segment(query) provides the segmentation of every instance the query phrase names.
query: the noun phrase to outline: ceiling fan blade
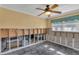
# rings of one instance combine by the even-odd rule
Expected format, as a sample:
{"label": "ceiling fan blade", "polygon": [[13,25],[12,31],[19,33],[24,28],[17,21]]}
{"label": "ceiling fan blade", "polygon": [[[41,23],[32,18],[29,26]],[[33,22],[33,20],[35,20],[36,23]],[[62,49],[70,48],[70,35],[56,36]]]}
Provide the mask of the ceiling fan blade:
{"label": "ceiling fan blade", "polygon": [[52,7],[51,5],[51,9],[53,9],[59,6],[58,4],[54,4]]}
{"label": "ceiling fan blade", "polygon": [[51,11],[49,12],[57,13],[61,14],[61,11]]}
{"label": "ceiling fan blade", "polygon": [[39,16],[45,13],[45,12],[42,13],[38,15]]}
{"label": "ceiling fan blade", "polygon": [[44,11],[44,9],[38,8],[36,8],[36,9]]}

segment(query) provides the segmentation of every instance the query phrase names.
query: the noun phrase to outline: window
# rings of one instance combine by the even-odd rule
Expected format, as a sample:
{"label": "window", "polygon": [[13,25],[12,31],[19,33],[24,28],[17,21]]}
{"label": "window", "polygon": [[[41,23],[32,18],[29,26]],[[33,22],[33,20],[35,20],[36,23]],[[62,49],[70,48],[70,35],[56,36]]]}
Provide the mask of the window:
{"label": "window", "polygon": [[55,31],[79,31],[79,15],[73,15],[75,16],[70,16],[58,19],[55,19],[51,21],[52,23],[52,30]]}
{"label": "window", "polygon": [[56,24],[58,23],[52,23],[52,30],[55,31],[79,31],[79,21],[75,22],[71,22],[63,23],[58,24],[60,23]]}

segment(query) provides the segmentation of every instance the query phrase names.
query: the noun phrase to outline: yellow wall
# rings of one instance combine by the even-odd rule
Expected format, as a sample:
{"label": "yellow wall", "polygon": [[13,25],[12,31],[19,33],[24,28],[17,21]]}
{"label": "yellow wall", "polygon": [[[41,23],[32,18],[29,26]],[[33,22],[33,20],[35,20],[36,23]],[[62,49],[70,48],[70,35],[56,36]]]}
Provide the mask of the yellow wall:
{"label": "yellow wall", "polygon": [[21,13],[9,10],[4,8],[0,8],[0,28],[46,28],[47,26],[47,21],[43,19],[33,16]]}
{"label": "yellow wall", "polygon": [[47,28],[51,28],[52,27],[51,20],[49,18],[47,21]]}

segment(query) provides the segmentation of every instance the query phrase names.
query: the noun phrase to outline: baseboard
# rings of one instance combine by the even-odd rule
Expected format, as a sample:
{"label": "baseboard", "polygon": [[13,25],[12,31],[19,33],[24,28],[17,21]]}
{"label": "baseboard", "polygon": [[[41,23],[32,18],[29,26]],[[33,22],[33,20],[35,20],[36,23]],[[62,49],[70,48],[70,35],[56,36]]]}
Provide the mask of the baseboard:
{"label": "baseboard", "polygon": [[77,51],[79,51],[79,49],[71,47],[64,45],[54,42],[50,41],[52,40],[46,40],[48,41],[59,45],[67,47]]}

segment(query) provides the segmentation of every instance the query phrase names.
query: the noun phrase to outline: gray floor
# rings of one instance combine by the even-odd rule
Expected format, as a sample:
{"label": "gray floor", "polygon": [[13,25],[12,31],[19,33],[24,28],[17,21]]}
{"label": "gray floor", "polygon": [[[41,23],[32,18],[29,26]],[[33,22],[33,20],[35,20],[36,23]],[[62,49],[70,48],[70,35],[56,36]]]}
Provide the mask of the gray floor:
{"label": "gray floor", "polygon": [[6,55],[79,55],[79,51],[76,51],[72,49],[59,45],[51,42],[46,42],[48,41],[45,42],[32,46],[19,50],[8,54]]}

